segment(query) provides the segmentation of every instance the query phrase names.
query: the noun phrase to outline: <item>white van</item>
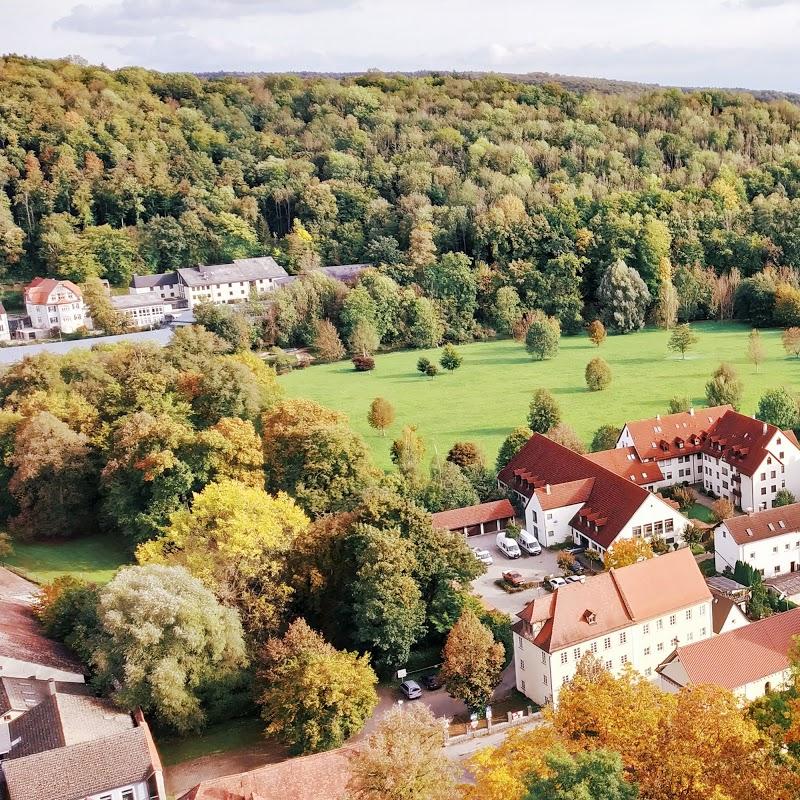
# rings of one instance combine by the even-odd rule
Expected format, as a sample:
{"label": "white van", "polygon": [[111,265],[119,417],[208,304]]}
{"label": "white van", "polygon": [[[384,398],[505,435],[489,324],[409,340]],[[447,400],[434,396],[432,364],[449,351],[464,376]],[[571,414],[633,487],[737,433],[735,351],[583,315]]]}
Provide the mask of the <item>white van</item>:
{"label": "white van", "polygon": [[521,557],[521,552],[517,542],[510,538],[506,537],[504,533],[497,533],[496,544],[499,550],[507,557],[513,559]]}
{"label": "white van", "polygon": [[517,538],[517,543],[524,552],[530,555],[539,555],[543,552],[541,546],[535,536],[524,529],[521,529]]}

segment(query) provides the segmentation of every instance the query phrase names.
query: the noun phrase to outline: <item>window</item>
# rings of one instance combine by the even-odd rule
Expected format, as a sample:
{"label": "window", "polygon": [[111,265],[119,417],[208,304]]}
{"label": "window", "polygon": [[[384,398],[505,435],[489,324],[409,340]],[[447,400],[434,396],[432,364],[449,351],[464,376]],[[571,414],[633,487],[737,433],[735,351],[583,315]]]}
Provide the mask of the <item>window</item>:
{"label": "window", "polygon": [[687,609],[685,613],[685,616],[686,620],[690,620],[692,617],[692,611],[691,609]]}
{"label": "window", "polygon": [[607,660],[606,659],[605,664],[606,669],[610,670],[612,667],[612,662],[611,660]]}
{"label": "window", "polygon": [[135,800],[134,789],[127,789],[122,791],[121,800]]}
{"label": "window", "polygon": [[657,619],[657,628],[658,630],[662,630],[663,628],[663,623],[664,623],[663,619],[659,619],[658,621]]}
{"label": "window", "polygon": [[522,647],[523,643],[523,638],[522,636],[518,634],[518,646]]}
{"label": "window", "polygon": [[523,692],[525,691],[525,682],[526,681],[522,680],[520,682],[520,687]]}
{"label": "window", "polygon": [[647,623],[643,625],[643,634],[649,634],[650,630],[650,626],[649,623]]}
{"label": "window", "polygon": [[650,676],[652,675],[652,668],[648,667],[645,671],[645,675],[649,677]]}
{"label": "window", "polygon": [[525,668],[525,664],[523,660],[520,660],[519,665],[521,670],[524,670]]}
{"label": "window", "polygon": [[687,635],[687,639],[689,642],[693,641],[693,633],[691,632],[690,631]]}
{"label": "window", "polygon": [[673,647],[677,647],[679,643],[679,641],[678,637],[674,637],[671,641],[672,648]]}
{"label": "window", "polygon": [[761,487],[760,492],[761,495],[766,495],[767,492],[766,487]]}
{"label": "window", "polygon": [[774,574],[779,574],[780,570],[780,566],[778,565],[777,564],[774,568]]}
{"label": "window", "polygon": [[548,512],[546,516],[547,519],[552,519],[552,513]]}
{"label": "window", "polygon": [[620,644],[622,644],[626,643],[626,631],[625,633],[624,631],[620,633],[619,638]]}
{"label": "window", "polygon": [[665,532],[672,532],[674,529],[674,521],[673,519],[669,519],[665,521]]}
{"label": "window", "polygon": [[542,663],[546,663],[546,654],[543,650],[541,655],[542,657]]}
{"label": "window", "polygon": [[606,650],[611,648],[611,638],[609,637],[605,637],[604,640],[604,649],[607,649]]}
{"label": "window", "polygon": [[657,651],[659,652],[663,651],[664,647],[663,643],[658,643],[657,646]]}
{"label": "window", "polygon": [[545,673],[543,676],[543,682],[546,686],[548,683],[548,677]]}
{"label": "window", "polygon": [[772,470],[770,474],[770,478],[773,479],[777,478],[776,477],[776,471],[774,470]]}
{"label": "window", "polygon": [[597,642],[592,642],[591,647],[590,645],[590,650],[592,653],[596,653],[598,649]]}
{"label": "window", "polygon": [[623,665],[627,663],[628,659],[627,655],[622,655],[621,658],[621,662]]}
{"label": "window", "polygon": [[773,553],[777,553],[778,551],[778,547],[776,546],[774,546],[772,550],[773,550]]}
{"label": "window", "polygon": [[706,635],[706,627],[702,627],[704,628],[701,628],[701,635],[705,637]]}
{"label": "window", "polygon": [[568,661],[568,654],[565,650],[561,654],[560,659],[562,664],[566,664]]}
{"label": "window", "polygon": [[676,615],[670,615],[669,620],[670,625],[672,626],[676,624]]}
{"label": "window", "polygon": [[650,647],[646,647],[645,649],[644,647],[644,654],[645,656],[649,656],[651,653],[651,649]]}
{"label": "window", "polygon": [[569,677],[568,675],[564,675],[562,678],[562,685],[564,685],[569,681]]}
{"label": "window", "polygon": [[581,652],[580,647],[576,647],[573,651],[573,654],[576,661],[580,659]]}
{"label": "window", "polygon": [[753,559],[755,559],[755,552],[751,552],[750,554],[750,558]]}
{"label": "window", "polygon": [[706,606],[704,605],[702,605],[699,610],[700,616],[705,616],[706,612]]}
{"label": "window", "polygon": [[634,526],[632,529],[632,533],[633,537],[637,538],[641,537],[642,533],[642,529],[641,526]]}
{"label": "window", "polygon": [[766,480],[766,473],[764,472],[763,471],[760,475],[760,480],[762,481]]}

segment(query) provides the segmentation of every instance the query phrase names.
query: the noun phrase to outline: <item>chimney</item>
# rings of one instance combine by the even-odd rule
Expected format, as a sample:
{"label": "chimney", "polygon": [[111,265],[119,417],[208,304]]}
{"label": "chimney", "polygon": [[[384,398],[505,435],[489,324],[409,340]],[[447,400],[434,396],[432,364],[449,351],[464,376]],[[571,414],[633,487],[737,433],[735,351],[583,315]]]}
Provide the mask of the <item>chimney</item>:
{"label": "chimney", "polygon": [[547,495],[550,495],[551,493],[551,487],[549,483],[547,483],[545,487],[545,491]]}
{"label": "chimney", "polygon": [[695,415],[695,411],[693,407],[690,407],[689,412],[690,416],[694,416]]}
{"label": "chimney", "polygon": [[762,431],[762,433],[766,435],[768,431],[768,426],[766,422],[763,422]]}
{"label": "chimney", "polygon": [[54,678],[48,678],[48,691],[50,695],[55,695],[57,692],[56,682]]}
{"label": "chimney", "polygon": [[656,416],[656,420],[659,421],[661,420],[660,414],[657,414]]}

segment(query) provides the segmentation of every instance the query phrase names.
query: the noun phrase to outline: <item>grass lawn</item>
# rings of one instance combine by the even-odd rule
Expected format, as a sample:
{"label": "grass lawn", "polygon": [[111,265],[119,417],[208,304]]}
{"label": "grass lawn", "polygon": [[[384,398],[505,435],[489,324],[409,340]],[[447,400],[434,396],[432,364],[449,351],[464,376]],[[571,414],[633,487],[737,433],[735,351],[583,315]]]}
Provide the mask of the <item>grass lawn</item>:
{"label": "grass lawn", "polygon": [[247,717],[223,722],[210,726],[199,733],[179,738],[157,737],[157,745],[162,761],[166,767],[205,756],[218,754],[256,745],[264,742],[264,723],[259,717]]}
{"label": "grass lawn", "polygon": [[703,522],[711,524],[715,522],[715,519],[712,514],[711,511],[708,507],[698,503],[695,503],[685,512],[685,516],[691,519],[697,519]]}
{"label": "grass lawn", "polygon": [[[419,356],[438,359],[439,351],[404,351],[378,355],[374,372],[356,373],[349,362],[314,366],[285,375],[280,379],[288,395],[305,397],[347,413],[354,428],[366,438],[380,467],[390,467],[389,446],[404,424],[416,425],[427,443],[429,456],[437,449],[443,456],[455,440],[470,440],[479,444],[492,461],[502,440],[514,426],[525,424],[531,395],[536,388],[547,387],[560,402],[564,418],[587,443],[600,424],[617,424],[666,412],[669,399],[675,395],[688,395],[697,406],[705,405],[705,383],[721,361],[731,362],[739,372],[745,388],[742,411],[752,415],[764,390],[783,385],[796,388],[800,380],[800,360],[785,356],[778,329],[761,331],[767,357],[758,374],[746,358],[748,325],[709,322],[693,325],[700,341],[684,360],[667,350],[668,331],[652,329],[624,336],[610,336],[598,349],[584,336],[562,337],[558,357],[548,361],[533,361],[522,345],[509,339],[460,346],[465,361],[459,370],[432,379],[420,376],[415,369]],[[369,427],[366,418],[371,400],[382,395],[396,407],[397,419],[385,438]],[[588,392],[583,375],[588,360],[599,355],[610,364],[613,374],[612,385],[601,393]]]}
{"label": "grass lawn", "polygon": [[119,566],[131,562],[131,557],[123,542],[112,537],[98,535],[61,542],[47,541],[27,543],[15,542],[13,555],[6,559],[6,563],[33,581],[40,583],[48,582],[61,575],[68,574],[99,583],[107,583]]}

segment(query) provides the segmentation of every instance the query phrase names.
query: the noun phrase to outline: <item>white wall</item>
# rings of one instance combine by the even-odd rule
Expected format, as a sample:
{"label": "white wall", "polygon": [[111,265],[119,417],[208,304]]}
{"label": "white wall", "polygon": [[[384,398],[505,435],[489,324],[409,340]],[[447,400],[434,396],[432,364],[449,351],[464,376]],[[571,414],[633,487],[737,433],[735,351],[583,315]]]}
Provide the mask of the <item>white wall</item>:
{"label": "white wall", "polygon": [[541,706],[551,700],[556,703],[560,687],[573,676],[582,655],[589,650],[611,673],[620,674],[628,663],[648,679],[659,680],[655,669],[676,647],[712,637],[711,601],[707,600],[652,619],[636,623],[624,628],[548,654],[519,634],[514,634],[514,657],[517,689]]}
{"label": "white wall", "polygon": [[542,510],[538,497],[534,494],[526,507],[525,516],[527,530],[535,535],[542,546],[550,547],[568,540],[572,539],[572,529],[569,524],[572,519],[584,504],[582,502],[546,511]]}
{"label": "white wall", "polygon": [[740,545],[735,542],[726,525],[722,523],[715,531],[714,537],[715,547],[715,567],[718,572],[722,572],[728,566],[733,569],[737,560],[743,561],[762,573],[767,578],[800,570],[800,531],[787,531],[766,539],[744,543]]}

